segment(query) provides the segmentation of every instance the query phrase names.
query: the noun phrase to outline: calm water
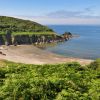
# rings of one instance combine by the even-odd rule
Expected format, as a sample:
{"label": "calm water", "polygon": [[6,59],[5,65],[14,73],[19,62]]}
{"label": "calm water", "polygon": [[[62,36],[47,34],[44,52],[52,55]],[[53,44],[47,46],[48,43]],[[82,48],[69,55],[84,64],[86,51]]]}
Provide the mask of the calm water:
{"label": "calm water", "polygon": [[72,38],[72,39],[68,41],[63,43],[59,43],[59,44],[53,47],[47,47],[46,50],[62,55],[69,57],[69,56],[72,57],[76,57],[89,59],[93,59],[100,58],[100,26],[90,26],[74,25],[50,25],[52,26],[48,26],[53,29],[58,33],[61,34],[65,32],[66,31],[68,31],[74,34],[76,34],[80,36],[81,37],[76,38]]}

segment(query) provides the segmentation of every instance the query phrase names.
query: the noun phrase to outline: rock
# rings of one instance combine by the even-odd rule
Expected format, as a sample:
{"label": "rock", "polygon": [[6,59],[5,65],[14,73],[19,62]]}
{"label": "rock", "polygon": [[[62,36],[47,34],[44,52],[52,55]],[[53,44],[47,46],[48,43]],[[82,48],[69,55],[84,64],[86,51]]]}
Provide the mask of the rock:
{"label": "rock", "polygon": [[5,35],[6,39],[7,45],[12,45],[12,40],[11,31],[9,29],[6,33],[6,37]]}

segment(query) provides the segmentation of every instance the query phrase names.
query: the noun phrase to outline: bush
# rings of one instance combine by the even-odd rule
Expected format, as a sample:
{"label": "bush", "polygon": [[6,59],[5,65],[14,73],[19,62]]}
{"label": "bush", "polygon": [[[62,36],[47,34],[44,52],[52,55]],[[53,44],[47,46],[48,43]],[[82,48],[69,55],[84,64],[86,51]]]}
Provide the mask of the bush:
{"label": "bush", "polygon": [[100,59],[95,60],[97,61],[92,62],[89,66],[90,68],[96,70],[100,70]]}
{"label": "bush", "polygon": [[[72,63],[53,65],[34,65],[18,64],[10,62],[5,62],[6,64],[2,65],[4,66],[0,68],[0,79],[1,83],[0,88],[0,100],[99,100],[100,98],[100,92],[99,77],[97,77],[100,73],[99,71],[91,69],[91,67],[84,67],[77,63]],[[99,61],[98,62],[99,64]]]}

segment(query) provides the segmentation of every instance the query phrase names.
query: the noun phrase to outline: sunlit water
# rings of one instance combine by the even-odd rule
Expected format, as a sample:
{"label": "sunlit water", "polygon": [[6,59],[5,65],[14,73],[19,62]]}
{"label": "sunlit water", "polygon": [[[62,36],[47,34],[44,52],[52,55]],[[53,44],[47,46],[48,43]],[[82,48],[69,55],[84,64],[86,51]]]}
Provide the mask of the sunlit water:
{"label": "sunlit water", "polygon": [[88,26],[83,25],[85,26],[79,25],[50,25],[49,27],[53,29],[58,33],[61,34],[65,32],[66,31],[68,31],[72,33],[72,34],[76,34],[80,36],[81,37],[73,38],[72,39],[68,41],[63,43],[59,43],[59,44],[53,47],[50,47],[52,46],[46,48],[47,51],[50,51],[57,54],[63,55],[69,57],[75,57],[89,59],[93,59],[100,58],[100,26],[96,26],[90,25],[92,26],[86,25]]}

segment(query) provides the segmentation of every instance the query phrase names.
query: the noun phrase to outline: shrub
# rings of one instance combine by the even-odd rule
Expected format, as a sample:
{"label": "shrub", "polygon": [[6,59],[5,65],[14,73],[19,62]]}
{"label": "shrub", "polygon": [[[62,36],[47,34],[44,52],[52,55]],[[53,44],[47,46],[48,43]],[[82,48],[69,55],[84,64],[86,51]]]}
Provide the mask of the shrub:
{"label": "shrub", "polygon": [[[32,65],[20,64],[9,62],[4,62],[6,63],[2,65],[4,66],[0,68],[0,100],[99,100],[100,98],[100,84],[99,86],[100,81],[98,75],[99,77],[100,73],[98,70],[94,70],[94,68],[90,66],[91,67],[87,67],[83,68],[84,67],[77,63],[70,63],[54,65]],[[96,65],[100,66],[99,65],[99,61],[98,60],[94,61],[97,63],[98,62]],[[95,64],[94,65],[91,65],[95,67]]]}

